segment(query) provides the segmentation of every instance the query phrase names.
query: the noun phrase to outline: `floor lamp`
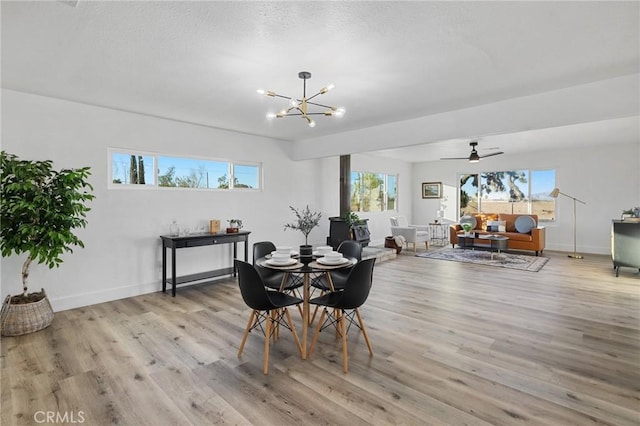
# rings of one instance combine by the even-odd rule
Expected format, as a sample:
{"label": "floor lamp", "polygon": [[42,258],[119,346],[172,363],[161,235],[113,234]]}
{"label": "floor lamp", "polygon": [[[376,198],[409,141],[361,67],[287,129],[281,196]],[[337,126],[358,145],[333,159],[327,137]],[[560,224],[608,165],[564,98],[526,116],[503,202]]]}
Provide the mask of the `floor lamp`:
{"label": "floor lamp", "polygon": [[576,198],[564,193],[560,192],[559,188],[554,188],[550,195],[551,197],[556,198],[560,195],[567,197],[573,200],[573,223],[574,245],[574,251],[572,255],[568,255],[568,257],[576,259],[583,259],[582,255],[577,254],[576,249],[576,240],[577,242],[576,233],[576,201],[586,205],[586,203]]}

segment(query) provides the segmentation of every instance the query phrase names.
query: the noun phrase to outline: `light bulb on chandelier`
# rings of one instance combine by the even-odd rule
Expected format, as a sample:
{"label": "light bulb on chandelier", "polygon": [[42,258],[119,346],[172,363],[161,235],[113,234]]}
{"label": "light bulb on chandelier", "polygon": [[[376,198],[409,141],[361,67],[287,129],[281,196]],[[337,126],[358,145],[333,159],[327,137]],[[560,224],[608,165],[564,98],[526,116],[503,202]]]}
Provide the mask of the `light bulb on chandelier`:
{"label": "light bulb on chandelier", "polygon": [[[262,89],[258,89],[256,93],[267,96],[283,98],[288,100],[289,107],[276,113],[268,112],[265,117],[269,120],[276,118],[282,118],[286,116],[300,116],[306,120],[308,125],[312,128],[316,126],[316,122],[308,116],[315,115],[320,115],[342,117],[346,112],[344,108],[320,104],[315,102],[310,101],[318,96],[326,93],[336,87],[334,83],[329,83],[318,92],[312,96],[307,98],[306,93],[306,80],[311,78],[311,73],[304,71],[297,74],[303,81],[303,94],[301,99],[293,97],[280,95],[272,91]],[[321,108],[325,111],[310,112],[309,107],[316,108]]]}

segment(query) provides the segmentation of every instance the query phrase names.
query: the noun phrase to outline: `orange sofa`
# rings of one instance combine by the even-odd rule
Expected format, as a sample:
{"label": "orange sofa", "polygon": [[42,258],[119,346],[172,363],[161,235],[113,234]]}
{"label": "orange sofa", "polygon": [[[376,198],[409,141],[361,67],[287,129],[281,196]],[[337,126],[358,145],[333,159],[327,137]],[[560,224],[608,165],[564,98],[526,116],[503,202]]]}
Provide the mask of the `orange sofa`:
{"label": "orange sofa", "polygon": [[[509,238],[509,250],[526,250],[535,251],[537,257],[545,249],[545,228],[540,226],[537,215],[519,214],[507,214],[479,213],[470,215],[474,217],[476,221],[476,227],[469,232],[480,234],[491,234],[505,236]],[[536,225],[527,233],[518,232],[515,223],[519,216],[529,216],[534,219]],[[450,242],[454,248],[458,242],[458,235],[465,234],[462,227],[459,223],[450,225]],[[505,229],[503,232],[487,231],[487,223],[491,221],[505,221]]]}

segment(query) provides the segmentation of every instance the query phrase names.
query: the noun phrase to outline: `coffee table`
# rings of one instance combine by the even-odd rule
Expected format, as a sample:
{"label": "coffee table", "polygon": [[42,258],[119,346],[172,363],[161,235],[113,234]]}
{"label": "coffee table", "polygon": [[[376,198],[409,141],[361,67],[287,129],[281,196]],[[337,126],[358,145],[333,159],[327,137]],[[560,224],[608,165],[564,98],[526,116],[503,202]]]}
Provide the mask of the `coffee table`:
{"label": "coffee table", "polygon": [[504,236],[495,235],[489,234],[491,235],[470,236],[458,235],[458,243],[459,247],[464,249],[471,248],[471,249],[478,248],[489,249],[491,252],[491,259],[493,259],[494,253],[495,251],[499,258],[501,252],[508,249],[509,238]]}

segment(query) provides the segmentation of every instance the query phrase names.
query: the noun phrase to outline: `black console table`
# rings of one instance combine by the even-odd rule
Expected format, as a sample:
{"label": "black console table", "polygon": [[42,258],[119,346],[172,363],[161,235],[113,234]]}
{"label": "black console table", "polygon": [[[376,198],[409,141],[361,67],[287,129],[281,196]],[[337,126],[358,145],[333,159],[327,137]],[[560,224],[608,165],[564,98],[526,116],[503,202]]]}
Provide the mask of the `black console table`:
{"label": "black console table", "polygon": [[[248,241],[249,231],[241,231],[236,233],[223,233],[213,234],[207,233],[182,236],[160,236],[163,245],[162,250],[162,291],[166,293],[166,286],[168,282],[172,287],[172,296],[176,296],[176,285],[188,282],[198,281],[225,275],[231,275],[236,276],[236,271],[234,266],[180,277],[176,277],[176,250],[183,248],[197,247],[222,244],[233,244],[233,259],[237,258],[237,242],[244,242],[244,260],[247,261],[248,257]],[[171,249],[172,256],[171,273],[171,278],[167,279],[167,249]]]}

